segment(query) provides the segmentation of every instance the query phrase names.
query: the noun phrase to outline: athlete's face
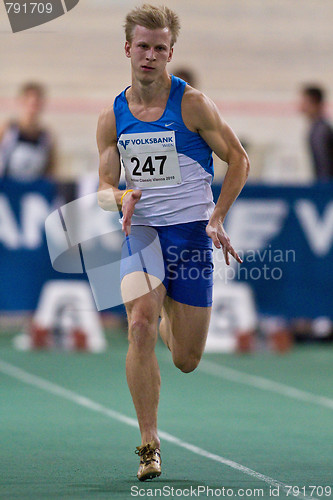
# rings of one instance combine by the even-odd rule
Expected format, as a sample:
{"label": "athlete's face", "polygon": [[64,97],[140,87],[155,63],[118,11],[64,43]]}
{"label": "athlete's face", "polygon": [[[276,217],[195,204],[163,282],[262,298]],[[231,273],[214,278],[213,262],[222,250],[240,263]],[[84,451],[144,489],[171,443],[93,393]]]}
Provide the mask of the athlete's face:
{"label": "athlete's face", "polygon": [[171,60],[173,52],[173,48],[171,48],[171,34],[169,28],[151,30],[139,25],[134,28],[132,42],[125,41],[125,52],[127,57],[131,59],[132,71],[139,80],[150,81],[154,80],[164,72],[167,63]]}

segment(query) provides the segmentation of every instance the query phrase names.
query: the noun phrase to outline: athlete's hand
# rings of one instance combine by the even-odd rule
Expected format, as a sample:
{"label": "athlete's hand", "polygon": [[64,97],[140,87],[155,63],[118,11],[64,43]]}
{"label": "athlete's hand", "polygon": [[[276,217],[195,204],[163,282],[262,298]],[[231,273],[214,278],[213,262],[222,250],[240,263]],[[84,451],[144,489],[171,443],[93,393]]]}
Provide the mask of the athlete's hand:
{"label": "athlete's hand", "polygon": [[131,221],[134,211],[136,203],[140,200],[142,193],[140,190],[135,190],[130,192],[129,192],[124,196],[122,206],[123,218],[122,225],[122,229],[127,237],[130,234],[131,230]]}
{"label": "athlete's hand", "polygon": [[207,235],[211,238],[216,248],[222,248],[226,264],[228,265],[230,264],[229,253],[237,262],[241,263],[243,262],[242,260],[232,246],[229,237],[226,232],[221,221],[209,221],[208,226],[207,224],[206,231]]}

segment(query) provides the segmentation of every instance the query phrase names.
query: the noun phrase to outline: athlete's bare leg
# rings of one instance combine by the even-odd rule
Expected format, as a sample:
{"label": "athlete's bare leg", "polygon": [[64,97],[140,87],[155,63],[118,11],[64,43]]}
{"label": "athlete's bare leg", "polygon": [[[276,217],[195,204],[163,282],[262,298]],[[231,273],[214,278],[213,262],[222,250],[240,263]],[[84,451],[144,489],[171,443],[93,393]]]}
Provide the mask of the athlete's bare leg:
{"label": "athlete's bare leg", "polygon": [[159,316],[166,292],[165,288],[162,284],[148,293],[130,301],[126,301],[126,289],[137,289],[137,273],[133,273],[124,277],[122,281],[122,290],[128,318],[128,333],[129,345],[126,362],[126,372],[128,384],[136,411],[143,445],[154,440],[159,447],[160,443],[157,433],[157,413],[160,389],[160,374],[155,352],[155,346],[157,338],[157,328]]}
{"label": "athlete's bare leg", "polygon": [[171,325],[170,321],[169,316],[166,311],[164,305],[160,313],[161,319],[159,326],[159,333],[164,343],[168,348],[171,352],[171,348],[170,346],[172,334]]}
{"label": "athlete's bare leg", "polygon": [[172,354],[174,365],[187,374],[192,371],[198,366],[204,350],[207,336],[211,312],[211,307],[200,307],[192,306],[180,303],[167,296],[164,301],[162,312],[162,319],[159,328],[160,335]]}

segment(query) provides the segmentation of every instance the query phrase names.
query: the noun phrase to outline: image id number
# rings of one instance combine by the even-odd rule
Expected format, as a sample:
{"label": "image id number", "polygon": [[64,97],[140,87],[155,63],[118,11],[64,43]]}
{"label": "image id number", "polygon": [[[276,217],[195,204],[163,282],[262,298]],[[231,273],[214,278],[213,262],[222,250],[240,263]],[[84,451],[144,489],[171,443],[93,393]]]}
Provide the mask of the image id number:
{"label": "image id number", "polygon": [[311,486],[311,485],[307,487],[303,486],[302,487],[296,486],[287,486],[287,491],[286,496],[290,496],[290,495],[294,496],[305,495],[307,489],[307,492],[310,492],[310,496],[323,497],[331,496],[332,490],[333,489],[329,486]]}
{"label": "image id number", "polygon": [[38,2],[26,2],[22,4],[15,2],[5,2],[7,13],[22,14],[35,14],[37,13],[42,14],[46,13],[47,14],[52,14],[52,5],[50,2],[46,3]]}

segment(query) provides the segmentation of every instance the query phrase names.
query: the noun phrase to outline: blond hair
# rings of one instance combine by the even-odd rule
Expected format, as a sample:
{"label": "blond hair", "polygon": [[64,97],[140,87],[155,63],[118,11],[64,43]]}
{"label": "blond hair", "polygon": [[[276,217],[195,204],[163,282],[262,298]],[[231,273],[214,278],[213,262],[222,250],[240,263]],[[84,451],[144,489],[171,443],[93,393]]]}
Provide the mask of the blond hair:
{"label": "blond hair", "polygon": [[125,27],[126,40],[131,44],[133,37],[133,33],[135,26],[139,25],[152,30],[160,28],[160,29],[169,28],[171,35],[171,47],[173,46],[177,39],[180,29],[180,23],[178,15],[166,6],[157,7],[149,4],[143,4],[142,6],[134,8],[127,14],[124,29]]}

